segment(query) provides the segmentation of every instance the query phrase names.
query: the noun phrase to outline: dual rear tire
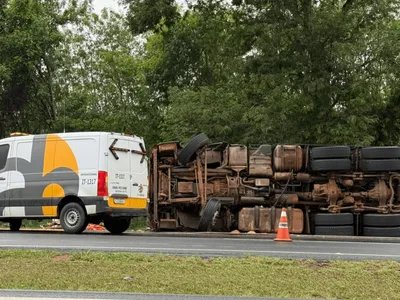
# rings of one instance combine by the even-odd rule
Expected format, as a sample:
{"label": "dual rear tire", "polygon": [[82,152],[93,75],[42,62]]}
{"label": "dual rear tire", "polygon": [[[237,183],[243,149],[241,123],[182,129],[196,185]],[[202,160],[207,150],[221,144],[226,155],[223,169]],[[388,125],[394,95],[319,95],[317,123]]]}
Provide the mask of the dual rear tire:
{"label": "dual rear tire", "polygon": [[313,219],[315,227],[314,228],[314,233],[317,235],[331,235],[350,236],[354,236],[354,217],[352,213],[341,213],[337,214],[325,213],[316,213]]}
{"label": "dual rear tire", "polygon": [[[71,202],[65,205],[62,209],[60,215],[60,223],[64,231],[68,233],[75,234],[79,234],[83,232],[86,228],[89,222],[85,211],[83,207],[78,203]],[[104,220],[104,225],[107,230],[112,234],[120,234],[124,232],[129,228],[131,219],[129,218],[122,218],[106,217]]]}

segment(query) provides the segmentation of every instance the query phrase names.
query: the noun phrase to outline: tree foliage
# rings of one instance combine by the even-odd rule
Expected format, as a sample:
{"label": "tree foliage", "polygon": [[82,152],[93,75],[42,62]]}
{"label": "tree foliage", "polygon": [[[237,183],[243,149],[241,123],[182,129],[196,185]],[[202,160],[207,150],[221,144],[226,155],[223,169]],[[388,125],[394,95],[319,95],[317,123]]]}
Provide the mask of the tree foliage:
{"label": "tree foliage", "polygon": [[99,15],[94,14],[87,2],[57,2],[46,0],[0,0],[0,136],[17,129],[33,132],[97,130],[132,132],[145,137],[148,146],[164,140],[188,139],[201,130],[214,139],[248,143],[292,143],[378,145],[400,144],[399,102],[400,0],[363,1],[301,0],[235,0],[231,3],[221,0],[193,0],[184,8],[172,0],[124,0],[127,10],[126,16],[105,10]]}

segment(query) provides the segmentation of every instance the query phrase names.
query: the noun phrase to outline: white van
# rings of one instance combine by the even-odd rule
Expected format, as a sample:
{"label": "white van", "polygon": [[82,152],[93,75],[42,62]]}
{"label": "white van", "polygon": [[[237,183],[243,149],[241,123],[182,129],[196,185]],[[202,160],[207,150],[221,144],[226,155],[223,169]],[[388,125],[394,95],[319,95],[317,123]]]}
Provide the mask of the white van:
{"label": "white van", "polygon": [[147,215],[148,195],[148,169],[144,141],[140,137],[121,134],[102,132],[77,132],[71,133],[36,135],[29,135],[16,133],[7,138],[0,140],[0,221],[9,222],[11,231],[19,231],[23,219],[37,219],[58,218],[64,231],[70,233],[80,233],[84,231],[89,222],[99,224],[102,220],[107,230],[114,234],[120,234],[128,229],[132,217]]}

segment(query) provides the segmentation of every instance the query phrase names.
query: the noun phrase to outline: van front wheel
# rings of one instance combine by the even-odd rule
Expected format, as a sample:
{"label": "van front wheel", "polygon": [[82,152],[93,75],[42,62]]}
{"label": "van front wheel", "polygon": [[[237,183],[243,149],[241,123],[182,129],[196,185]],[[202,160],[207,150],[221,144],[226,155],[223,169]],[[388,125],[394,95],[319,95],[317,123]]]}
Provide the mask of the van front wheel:
{"label": "van front wheel", "polygon": [[110,233],[115,235],[120,234],[124,232],[129,228],[131,220],[130,218],[117,218],[109,217],[104,220],[104,225],[105,227]]}
{"label": "van front wheel", "polygon": [[60,222],[62,227],[65,232],[74,234],[78,233],[82,233],[85,229],[86,221],[86,215],[84,210],[80,204],[76,203],[68,203],[62,208],[60,216]]}

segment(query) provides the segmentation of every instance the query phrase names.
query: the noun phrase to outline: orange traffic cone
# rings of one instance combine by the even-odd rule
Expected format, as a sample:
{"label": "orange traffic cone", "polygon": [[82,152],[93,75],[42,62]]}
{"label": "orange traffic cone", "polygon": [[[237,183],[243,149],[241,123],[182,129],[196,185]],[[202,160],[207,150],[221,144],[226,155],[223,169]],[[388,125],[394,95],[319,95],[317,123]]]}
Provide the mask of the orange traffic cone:
{"label": "orange traffic cone", "polygon": [[288,226],[286,211],[286,208],[282,208],[282,211],[280,219],[279,226],[276,238],[273,240],[278,241],[292,242],[292,240],[290,237]]}

